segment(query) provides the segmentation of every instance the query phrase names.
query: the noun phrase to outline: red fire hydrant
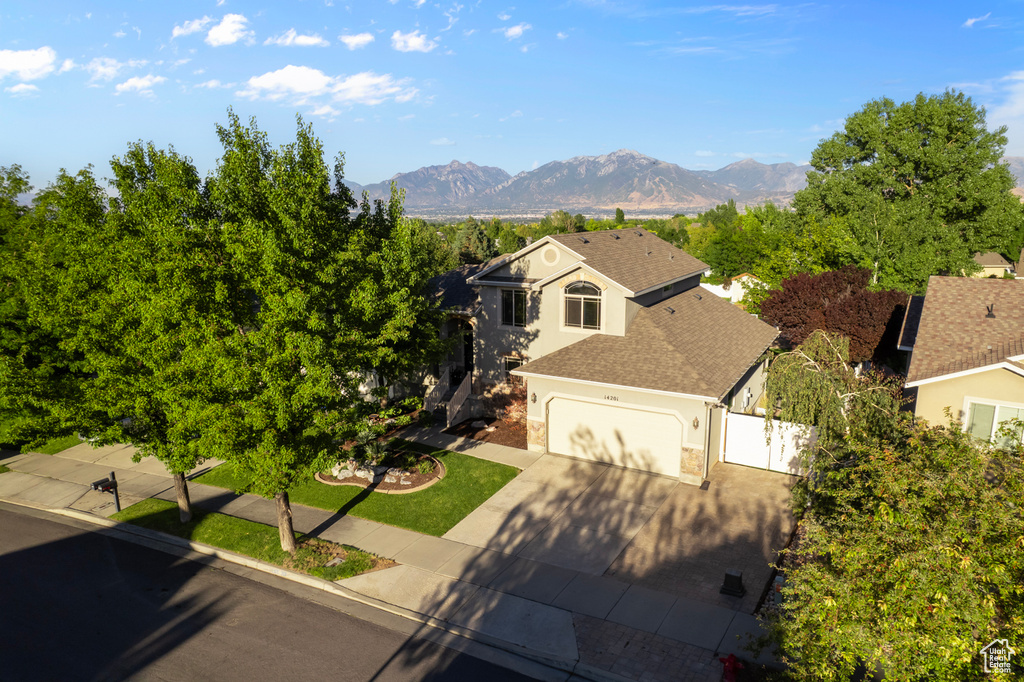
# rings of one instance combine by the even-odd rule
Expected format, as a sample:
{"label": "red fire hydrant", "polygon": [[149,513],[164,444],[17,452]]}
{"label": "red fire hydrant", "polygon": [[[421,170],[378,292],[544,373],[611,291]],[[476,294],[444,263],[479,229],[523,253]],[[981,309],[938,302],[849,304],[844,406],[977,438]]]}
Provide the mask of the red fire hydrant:
{"label": "red fire hydrant", "polygon": [[739,661],[734,654],[729,654],[729,656],[724,658],[719,659],[723,666],[723,673],[722,678],[723,682],[736,682],[737,676],[737,671],[744,669],[745,666]]}

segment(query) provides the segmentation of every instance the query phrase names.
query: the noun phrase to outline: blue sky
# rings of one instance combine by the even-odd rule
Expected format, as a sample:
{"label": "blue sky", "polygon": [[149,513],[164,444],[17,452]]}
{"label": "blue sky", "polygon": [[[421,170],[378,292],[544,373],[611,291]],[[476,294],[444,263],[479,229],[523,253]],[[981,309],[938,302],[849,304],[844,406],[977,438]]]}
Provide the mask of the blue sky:
{"label": "blue sky", "polygon": [[0,5],[0,165],[21,164],[37,187],[47,185],[62,167],[73,172],[91,162],[100,178],[109,176],[109,160],[134,140],[152,141],[190,156],[203,175],[214,170],[220,150],[215,131],[230,106],[244,119],[255,117],[275,145],[293,140],[296,113],[311,122],[329,154],[346,153],[346,177],[363,184],[454,159],[503,168],[513,174],[552,161],[628,148],[692,169],[716,169],[748,156],[764,163],[806,162],[813,148],[867,101],[886,96],[898,101],[959,87],[987,109],[990,127],[1008,125],[1009,155],[1024,155],[1024,5],[1017,3],[913,2],[709,4],[640,0],[560,0],[504,3],[415,0],[312,0],[261,4],[236,0],[193,2],[62,2],[6,0]]}

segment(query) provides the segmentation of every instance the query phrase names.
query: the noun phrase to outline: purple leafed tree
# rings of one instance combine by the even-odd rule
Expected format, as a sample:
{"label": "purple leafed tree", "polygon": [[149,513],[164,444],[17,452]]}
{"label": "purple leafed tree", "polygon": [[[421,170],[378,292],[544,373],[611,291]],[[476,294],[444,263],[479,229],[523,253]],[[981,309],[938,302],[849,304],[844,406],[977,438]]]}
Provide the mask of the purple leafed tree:
{"label": "purple leafed tree", "polygon": [[871,291],[866,288],[871,276],[870,270],[849,265],[839,270],[813,275],[802,273],[782,281],[782,289],[773,294],[761,304],[762,320],[779,327],[781,339],[792,346],[800,345],[815,329],[848,337],[850,344],[850,360],[856,362],[870,360],[886,353],[889,349],[883,347],[882,340],[887,328],[897,323],[907,300],[906,293],[888,290]]}

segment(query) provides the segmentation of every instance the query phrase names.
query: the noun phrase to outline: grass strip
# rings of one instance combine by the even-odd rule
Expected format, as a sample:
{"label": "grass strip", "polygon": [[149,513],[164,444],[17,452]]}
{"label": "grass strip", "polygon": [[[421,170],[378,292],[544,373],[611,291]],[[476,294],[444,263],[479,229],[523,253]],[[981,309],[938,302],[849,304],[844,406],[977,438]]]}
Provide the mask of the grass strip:
{"label": "grass strip", "polygon": [[[333,581],[354,576],[380,566],[392,564],[361,550],[315,538],[308,538],[296,533],[300,544],[294,558],[280,548],[278,528],[214,512],[204,512],[193,507],[193,519],[187,524],[180,523],[177,503],[158,499],[146,499],[115,514],[113,519],[235,552],[255,559]],[[334,557],[343,558],[342,563],[328,568],[324,565]]]}
{"label": "grass strip", "polygon": [[[292,502],[391,525],[435,536],[443,535],[516,476],[520,471],[514,467],[461,454],[403,441],[397,447],[430,454],[443,463],[446,469],[446,477],[430,487],[418,492],[399,495],[378,493],[354,486],[331,486],[311,480],[288,491]],[[249,481],[229,463],[217,467],[194,480],[200,483],[236,490],[245,490]]]}

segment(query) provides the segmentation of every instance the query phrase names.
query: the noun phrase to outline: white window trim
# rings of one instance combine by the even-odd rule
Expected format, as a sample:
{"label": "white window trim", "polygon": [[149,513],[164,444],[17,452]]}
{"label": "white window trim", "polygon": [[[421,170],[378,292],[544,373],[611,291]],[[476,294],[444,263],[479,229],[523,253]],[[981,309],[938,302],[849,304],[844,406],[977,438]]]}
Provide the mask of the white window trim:
{"label": "white window trim", "polygon": [[[559,304],[560,308],[559,314],[560,330],[565,332],[590,334],[604,332],[606,323],[606,305],[605,292],[596,283],[583,279],[567,284],[560,288]],[[587,296],[592,300],[598,298],[600,323],[597,328],[570,325],[566,324],[566,300],[568,295],[581,299],[581,322],[582,320],[582,301],[584,297],[580,295],[566,293],[566,288],[579,284],[587,284],[599,290],[597,297]]]}
{"label": "white window trim", "polygon": [[[1005,407],[1015,409],[1024,409],[1024,403],[1018,403],[989,398],[982,398],[965,395],[963,402],[962,411],[963,418],[962,423],[962,430],[966,433],[969,427],[970,407],[971,404],[981,404],[993,406],[997,409],[992,419],[998,416],[998,407]],[[988,442],[993,443],[996,435],[994,427],[995,423],[993,420],[993,429]]]}

